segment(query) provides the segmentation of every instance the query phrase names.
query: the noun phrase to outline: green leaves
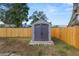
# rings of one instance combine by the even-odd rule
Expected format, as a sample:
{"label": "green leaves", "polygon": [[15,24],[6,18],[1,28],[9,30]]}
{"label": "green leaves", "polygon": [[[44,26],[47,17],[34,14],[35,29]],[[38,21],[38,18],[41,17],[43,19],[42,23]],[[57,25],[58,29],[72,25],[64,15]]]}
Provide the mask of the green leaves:
{"label": "green leaves", "polygon": [[3,5],[9,9],[5,12],[6,19],[3,21],[7,24],[13,24],[17,26],[15,27],[20,27],[22,23],[23,20],[28,20],[28,12],[29,8],[27,4],[25,3],[15,3],[11,4],[5,4]]}
{"label": "green leaves", "polygon": [[37,11],[33,12],[32,16],[29,17],[29,19],[33,19],[34,20],[30,23],[32,24],[41,19],[46,20],[48,19],[46,16],[43,11]]}

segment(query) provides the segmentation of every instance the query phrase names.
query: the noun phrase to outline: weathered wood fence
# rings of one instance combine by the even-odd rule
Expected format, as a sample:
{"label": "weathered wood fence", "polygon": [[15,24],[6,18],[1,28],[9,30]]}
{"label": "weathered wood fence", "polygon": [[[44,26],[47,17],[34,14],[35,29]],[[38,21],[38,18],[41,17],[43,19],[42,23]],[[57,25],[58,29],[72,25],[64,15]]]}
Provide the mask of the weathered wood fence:
{"label": "weathered wood fence", "polygon": [[[79,48],[79,27],[77,26],[73,27],[69,27],[61,28],[52,28],[51,31],[51,36],[54,37],[55,37],[69,44],[75,46],[73,47]],[[0,28],[0,37],[32,37],[32,29],[30,28]]]}
{"label": "weathered wood fence", "polygon": [[59,28],[53,28],[52,31],[52,36],[57,38],[69,44],[75,46],[73,47],[79,48],[79,27],[75,26],[76,27],[71,27]]}
{"label": "weathered wood fence", "polygon": [[31,37],[32,35],[32,29],[30,28],[0,28],[0,37]]}

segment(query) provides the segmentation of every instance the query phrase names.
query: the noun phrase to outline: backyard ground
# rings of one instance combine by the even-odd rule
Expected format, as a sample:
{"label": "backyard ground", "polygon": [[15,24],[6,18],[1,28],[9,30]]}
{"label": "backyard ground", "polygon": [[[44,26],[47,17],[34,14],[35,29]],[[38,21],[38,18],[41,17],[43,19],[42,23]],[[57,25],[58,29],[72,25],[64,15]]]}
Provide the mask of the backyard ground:
{"label": "backyard ground", "polygon": [[59,40],[55,39],[54,38],[55,45],[54,46],[52,45],[29,45],[29,43],[31,39],[32,38],[0,38],[0,56],[68,56],[66,55],[71,56],[77,56],[78,55],[79,57],[79,49],[77,49],[71,46],[66,44]]}

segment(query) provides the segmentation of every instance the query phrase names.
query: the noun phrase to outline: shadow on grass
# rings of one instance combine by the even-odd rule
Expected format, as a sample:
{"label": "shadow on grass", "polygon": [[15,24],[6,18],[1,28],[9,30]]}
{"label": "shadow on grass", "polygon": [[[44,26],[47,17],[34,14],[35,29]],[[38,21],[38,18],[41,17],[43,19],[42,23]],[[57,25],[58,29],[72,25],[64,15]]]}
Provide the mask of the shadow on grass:
{"label": "shadow on grass", "polygon": [[54,42],[56,46],[60,46],[61,48],[61,46],[66,49],[72,49],[70,48],[74,49],[74,47],[73,46],[68,44],[61,40],[57,38],[53,37],[52,39]]}

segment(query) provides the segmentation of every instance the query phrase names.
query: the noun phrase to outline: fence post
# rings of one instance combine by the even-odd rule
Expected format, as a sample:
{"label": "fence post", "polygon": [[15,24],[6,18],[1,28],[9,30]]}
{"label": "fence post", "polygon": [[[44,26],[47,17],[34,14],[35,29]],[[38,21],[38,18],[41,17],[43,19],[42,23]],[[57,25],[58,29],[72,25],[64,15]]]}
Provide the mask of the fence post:
{"label": "fence post", "polygon": [[72,35],[73,39],[73,46],[77,47],[75,46],[77,46],[76,43],[76,39],[77,41],[76,36],[76,31],[77,27],[75,25],[73,28],[73,37]]}

